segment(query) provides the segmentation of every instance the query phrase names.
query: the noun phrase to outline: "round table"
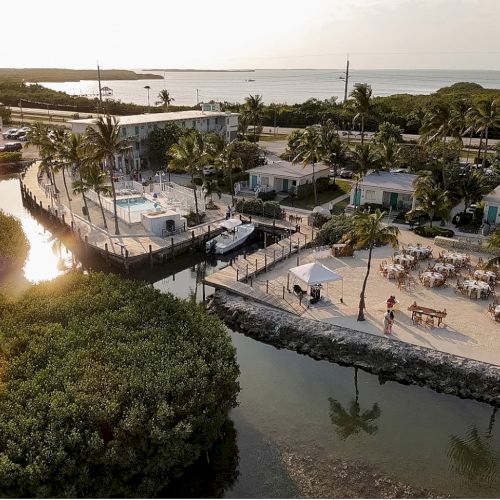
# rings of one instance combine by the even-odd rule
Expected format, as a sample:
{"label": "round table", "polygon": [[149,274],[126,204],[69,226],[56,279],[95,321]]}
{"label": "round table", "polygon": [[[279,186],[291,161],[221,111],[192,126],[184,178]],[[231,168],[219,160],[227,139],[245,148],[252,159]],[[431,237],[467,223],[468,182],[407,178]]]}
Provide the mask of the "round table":
{"label": "round table", "polygon": [[394,277],[398,277],[404,274],[405,270],[403,266],[399,264],[389,264],[383,266],[383,269],[387,271],[388,275],[389,278]]}
{"label": "round table", "polygon": [[490,290],[489,284],[483,281],[477,280],[464,280],[463,286],[466,291],[470,297],[473,291],[477,292],[478,299],[484,292],[487,296],[489,294]]}
{"label": "round table", "polygon": [[454,273],[455,271],[455,267],[453,264],[447,263],[436,263],[433,268],[433,270],[438,271],[436,272],[442,273],[448,276],[449,275]]}
{"label": "round table", "polygon": [[474,277],[478,279],[489,283],[493,283],[496,282],[497,277],[495,272],[490,271],[480,270],[476,270],[474,273]]}
{"label": "round table", "polygon": [[467,257],[465,254],[448,252],[448,253],[443,254],[443,259],[445,262],[449,262],[455,264],[460,264],[464,263],[467,259]]}
{"label": "round table", "polygon": [[422,274],[422,280],[424,285],[426,286],[433,287],[436,285],[440,285],[444,280],[444,275],[440,273],[432,271],[427,271],[423,273]]}
{"label": "round table", "polygon": [[424,258],[428,256],[432,252],[431,248],[418,245],[411,245],[407,246],[406,251],[417,258]]}
{"label": "round table", "polygon": [[399,254],[394,257],[394,261],[401,264],[409,264],[413,263],[414,259],[415,258],[411,255],[407,255]]}
{"label": "round table", "polygon": [[496,305],[494,309],[494,317],[495,321],[498,321],[500,318],[500,305]]}

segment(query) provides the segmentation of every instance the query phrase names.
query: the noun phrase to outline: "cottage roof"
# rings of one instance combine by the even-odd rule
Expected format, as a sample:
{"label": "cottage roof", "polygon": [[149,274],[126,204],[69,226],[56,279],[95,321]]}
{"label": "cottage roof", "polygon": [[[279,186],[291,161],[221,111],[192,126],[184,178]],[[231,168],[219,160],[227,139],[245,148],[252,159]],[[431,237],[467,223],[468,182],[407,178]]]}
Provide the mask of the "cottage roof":
{"label": "cottage roof", "polygon": [[483,201],[488,202],[486,203],[500,205],[500,185],[499,185],[490,193],[483,197]]}
{"label": "cottage roof", "polygon": [[[301,163],[294,164],[284,160],[273,160],[265,165],[256,167],[247,171],[249,174],[268,175],[283,178],[294,178],[299,179],[305,176],[312,174],[313,168],[311,164],[305,166]],[[329,170],[329,167],[322,164],[315,164],[315,174]]]}
{"label": "cottage roof", "polygon": [[403,192],[412,193],[414,189],[413,183],[417,176],[412,174],[379,171],[366,175],[360,183],[364,188],[365,186],[372,187],[377,187],[386,190],[397,192]]}

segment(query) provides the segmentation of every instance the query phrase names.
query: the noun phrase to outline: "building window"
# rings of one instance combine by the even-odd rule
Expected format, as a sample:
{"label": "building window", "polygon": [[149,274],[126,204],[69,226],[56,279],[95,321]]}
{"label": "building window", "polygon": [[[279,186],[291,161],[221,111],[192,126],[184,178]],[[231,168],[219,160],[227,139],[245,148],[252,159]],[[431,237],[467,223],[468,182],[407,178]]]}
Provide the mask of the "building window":
{"label": "building window", "polygon": [[135,135],[139,135],[139,126],[135,126]]}
{"label": "building window", "polygon": [[194,119],[192,122],[192,128],[195,128],[196,127],[196,123]]}
{"label": "building window", "polygon": [[181,123],[182,128],[185,128],[186,127],[186,123],[187,122],[183,121]]}
{"label": "building window", "polygon": [[269,186],[269,177],[261,177],[261,184],[264,186]]}
{"label": "building window", "polygon": [[126,137],[127,134],[126,129],[127,128],[123,127],[121,128],[122,136],[125,137]]}
{"label": "building window", "polygon": [[367,202],[374,201],[375,199],[375,190],[366,190],[365,193],[365,201]]}

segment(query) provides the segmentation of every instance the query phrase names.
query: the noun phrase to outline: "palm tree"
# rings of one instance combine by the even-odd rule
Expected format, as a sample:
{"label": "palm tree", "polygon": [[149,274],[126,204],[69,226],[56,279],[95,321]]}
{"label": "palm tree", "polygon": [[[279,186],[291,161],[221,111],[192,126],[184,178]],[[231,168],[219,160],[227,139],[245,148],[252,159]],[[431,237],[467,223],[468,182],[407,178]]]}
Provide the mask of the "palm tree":
{"label": "palm tree", "polygon": [[220,200],[222,193],[222,191],[219,186],[216,180],[212,180],[206,179],[204,182],[202,189],[203,190],[205,194],[204,193],[205,200],[208,196],[210,199],[211,204],[213,205],[213,194],[217,194]]}
{"label": "palm tree", "polygon": [[215,165],[223,170],[222,171],[228,175],[230,187],[230,193],[233,202],[234,200],[234,186],[232,176],[233,169],[238,169],[242,168],[242,162],[240,157],[236,155],[236,143],[232,142],[224,147],[224,148],[215,159]]}
{"label": "palm tree", "polygon": [[[488,240],[487,244],[488,248],[498,252],[500,251],[500,229],[496,229],[491,235]],[[498,270],[500,263],[500,256],[496,256],[488,260],[486,264],[486,269],[494,269]]]}
{"label": "palm tree", "polygon": [[368,254],[367,271],[364,279],[360,296],[358,317],[357,321],[364,321],[365,299],[365,294],[367,282],[370,273],[372,253],[374,246],[384,245],[389,244],[395,248],[398,246],[398,239],[399,229],[393,226],[389,226],[383,225],[382,221],[386,213],[376,209],[375,213],[369,213],[359,212],[353,215],[353,230],[348,234],[346,239],[357,248],[368,248]]}
{"label": "palm tree", "polygon": [[104,227],[107,231],[108,228],[104,210],[102,205],[101,194],[109,195],[111,188],[107,182],[107,177],[97,162],[90,161],[85,167],[84,174],[85,181],[88,186],[96,192],[103,220]]}
{"label": "palm tree", "polygon": [[399,162],[401,150],[397,143],[394,139],[390,139],[380,144],[380,153],[381,151],[380,160],[381,165],[384,169],[389,170],[395,167]]}
{"label": "palm tree", "polygon": [[113,201],[115,229],[115,234],[120,235],[116,203],[116,192],[113,178],[113,174],[115,165],[115,156],[124,153],[128,146],[128,141],[120,137],[120,129],[119,124],[116,118],[108,115],[107,116],[98,118],[94,128],[90,126],[87,130],[87,135],[88,143],[92,146],[95,160],[104,164],[110,178]]}
{"label": "palm tree", "polygon": [[450,441],[447,455],[451,462],[451,469],[460,475],[467,477],[468,481],[489,485],[498,472],[499,458],[498,453],[493,447],[491,441],[491,434],[487,435],[483,438],[476,427],[473,427],[468,430],[464,439],[454,435],[450,435]]}
{"label": "palm tree", "polygon": [[443,189],[440,185],[433,184],[430,177],[424,182],[422,182],[420,186],[417,185],[415,193],[415,197],[417,201],[417,206],[406,214],[407,219],[411,219],[415,217],[424,216],[429,218],[430,222],[430,227],[432,227],[434,217],[439,217],[444,220],[448,218],[451,209],[450,205],[449,192]]}
{"label": "palm tree", "polygon": [[159,92],[158,97],[159,100],[155,103],[156,105],[160,104],[164,106],[166,106],[168,112],[169,106],[175,99],[171,97],[168,90],[164,89]]}
{"label": "palm tree", "polygon": [[322,154],[324,163],[332,169],[334,174],[333,179],[333,183],[335,184],[338,168],[344,166],[347,161],[347,147],[341,140],[336,129],[331,122],[328,122],[320,128],[320,135]]}
{"label": "palm tree", "polygon": [[245,102],[242,115],[247,116],[248,120],[253,126],[253,142],[256,142],[257,131],[257,127],[262,121],[264,105],[262,99],[262,95],[250,95],[245,98]]}
{"label": "palm tree", "polygon": [[482,163],[485,168],[488,149],[488,144],[489,130],[492,128],[496,128],[500,127],[500,102],[496,99],[492,97],[484,98],[477,102],[475,106],[469,111],[469,117],[475,124],[476,130],[484,135],[484,149]]}
{"label": "palm tree", "polygon": [[353,121],[361,120],[361,144],[364,144],[364,134],[365,122],[371,114],[372,108],[372,90],[371,86],[365,83],[355,84],[350,96],[352,100],[352,106],[356,114]]}
{"label": "palm tree", "polygon": [[370,170],[374,169],[378,169],[380,162],[380,157],[378,153],[377,149],[375,145],[371,143],[366,143],[368,144],[356,145],[352,155],[352,159],[354,163],[356,172],[363,176]]}
{"label": "palm tree", "polygon": [[80,174],[80,178],[72,182],[72,192],[77,195],[81,193],[86,211],[86,215],[88,220],[91,225],[92,223],[91,218],[85,193],[90,189],[90,185],[86,181]]}
{"label": "palm tree", "polygon": [[199,173],[201,168],[207,160],[203,138],[199,132],[193,130],[179,139],[178,143],[173,145],[169,151],[171,158],[170,163],[173,167],[183,169],[190,174],[193,185],[196,215],[198,224],[201,222],[198,205],[197,189],[194,183],[195,175]]}
{"label": "palm tree", "polygon": [[456,125],[456,120],[452,109],[448,103],[437,103],[426,112],[420,131],[422,139],[426,142],[431,142],[440,139],[445,143],[448,136],[456,135],[454,133]]}
{"label": "palm tree", "polygon": [[377,403],[373,404],[371,409],[361,413],[361,409],[359,403],[359,393],[357,379],[358,367],[354,367],[355,399],[350,402],[349,412],[335,399],[329,397],[330,407],[330,417],[336,428],[337,433],[342,439],[346,439],[351,436],[363,432],[372,435],[376,433],[379,428],[373,423],[381,416],[381,411]]}
{"label": "palm tree", "polygon": [[302,162],[304,167],[311,163],[312,167],[312,178],[314,197],[315,206],[317,206],[317,189],[315,175],[315,164],[322,160],[324,152],[322,148],[320,135],[317,129],[313,127],[307,127],[299,137],[296,147],[296,155],[292,162],[295,163]]}
{"label": "palm tree", "polygon": [[490,187],[484,176],[477,171],[474,170],[459,178],[457,183],[454,187],[454,189],[460,197],[464,199],[464,212],[472,204],[480,201],[484,195],[490,192]]}

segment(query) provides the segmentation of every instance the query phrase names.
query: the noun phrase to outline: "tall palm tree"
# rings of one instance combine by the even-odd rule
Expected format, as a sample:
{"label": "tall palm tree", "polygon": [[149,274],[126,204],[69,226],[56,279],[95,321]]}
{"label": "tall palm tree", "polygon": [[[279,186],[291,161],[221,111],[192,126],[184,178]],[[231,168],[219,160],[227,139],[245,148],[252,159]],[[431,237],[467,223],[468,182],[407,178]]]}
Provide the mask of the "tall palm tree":
{"label": "tall palm tree", "polygon": [[367,271],[363,283],[360,298],[358,316],[357,321],[364,321],[365,297],[366,287],[371,267],[372,251],[375,246],[390,244],[392,247],[397,248],[398,242],[399,229],[393,226],[387,226],[382,223],[385,213],[378,209],[373,213],[359,212],[353,215],[353,230],[347,235],[346,239],[357,248],[368,248],[368,252]]}
{"label": "tall palm tree", "polygon": [[454,191],[459,195],[459,197],[464,199],[464,212],[472,204],[480,201],[484,195],[490,192],[491,188],[483,175],[477,171],[474,170],[459,178],[457,183],[454,187]]}
{"label": "tall palm tree", "polygon": [[262,99],[262,95],[250,95],[245,98],[245,103],[243,109],[243,115],[247,115],[249,123],[253,124],[253,142],[256,143],[257,132],[257,128],[261,123],[263,115],[264,105]]}
{"label": "tall palm tree", "polygon": [[108,228],[104,210],[102,205],[101,194],[110,195],[111,188],[108,183],[106,173],[102,171],[100,165],[96,162],[89,161],[85,167],[84,174],[85,181],[89,187],[95,191],[97,195],[102,217],[105,230],[109,229]]}
{"label": "tall palm tree", "polygon": [[484,134],[484,149],[482,163],[485,168],[486,166],[486,162],[488,149],[489,129],[500,127],[500,101],[492,97],[488,97],[480,100],[473,106],[469,112],[469,116],[475,124],[476,130]]}
{"label": "tall palm tree", "polygon": [[420,132],[424,141],[434,141],[440,138],[444,143],[447,137],[451,135],[454,128],[452,108],[450,107],[448,103],[438,103],[428,109],[425,115]]}
{"label": "tall palm tree", "polygon": [[359,83],[354,85],[354,88],[350,94],[352,106],[356,114],[353,121],[357,121],[360,120],[361,124],[361,144],[364,144],[364,135],[365,123],[372,111],[372,90],[371,86],[365,83]]}
{"label": "tall palm tree", "polygon": [[323,162],[333,170],[333,182],[335,185],[338,169],[342,167],[347,163],[347,147],[340,139],[337,129],[333,126],[332,122],[328,122],[322,126],[320,130],[320,136]]}
{"label": "tall palm tree", "polygon": [[169,91],[166,89],[159,91],[158,97],[158,101],[156,101],[156,105],[160,104],[164,106],[166,106],[168,112],[169,106],[175,100],[172,96],[171,98]]}
{"label": "tall palm tree", "polygon": [[209,197],[210,199],[211,204],[213,205],[213,194],[217,194],[220,200],[222,193],[222,192],[216,180],[212,180],[206,179],[203,184],[202,190],[204,191],[204,195],[205,199]]}
{"label": "tall palm tree", "polygon": [[85,195],[86,193],[91,187],[86,181],[84,177],[80,173],[79,179],[72,182],[72,190],[73,194],[80,195],[81,193],[86,211],[86,216],[90,224],[92,224],[92,222],[86,196]]}
{"label": "tall palm tree", "polygon": [[242,169],[242,162],[240,157],[236,153],[236,143],[232,142],[224,147],[224,148],[215,159],[215,165],[221,169],[229,178],[230,190],[231,197],[234,202],[234,186],[232,178],[232,173],[234,169]]}
{"label": "tall palm tree", "polygon": [[372,435],[376,433],[379,428],[373,423],[381,416],[381,411],[377,403],[373,404],[371,409],[362,412],[359,403],[359,393],[357,380],[358,367],[354,367],[355,399],[351,401],[348,412],[336,399],[329,398],[330,406],[330,417],[332,422],[336,427],[337,434],[344,440],[353,435],[363,432]]}
{"label": "tall palm tree", "polygon": [[375,145],[371,143],[366,143],[368,144],[356,145],[352,155],[352,159],[354,163],[356,172],[363,176],[370,170],[374,169],[378,169],[380,164],[380,156],[377,149]]}
{"label": "tall palm tree", "polygon": [[393,138],[382,143],[379,148],[380,152],[380,163],[383,168],[387,170],[396,167],[400,160],[401,148]]}
{"label": "tall palm tree", "polygon": [[315,164],[322,160],[324,152],[321,143],[320,135],[317,129],[313,127],[307,127],[300,136],[296,148],[296,155],[292,162],[295,163],[302,162],[304,167],[311,163],[312,167],[312,178],[314,197],[315,206],[317,206],[317,190],[315,174]]}
{"label": "tall palm tree", "polygon": [[181,137],[178,142],[172,146],[169,151],[171,158],[170,164],[175,168],[179,168],[184,170],[191,175],[193,186],[196,216],[199,225],[201,220],[198,206],[197,189],[194,183],[195,175],[200,173],[200,170],[207,160],[203,138],[199,132],[195,131],[191,132]]}
{"label": "tall palm tree", "polygon": [[[500,229],[496,229],[490,236],[487,243],[488,248],[500,253]],[[486,265],[486,269],[493,269],[498,270],[500,263],[500,256],[496,256],[489,259]]]}
{"label": "tall palm tree", "polygon": [[113,174],[115,165],[115,156],[124,153],[128,147],[128,141],[120,137],[120,127],[117,119],[108,115],[99,117],[96,122],[95,127],[88,127],[87,132],[87,137],[88,143],[92,146],[95,160],[103,164],[108,172],[110,181],[113,200],[115,229],[115,234],[120,234],[116,204],[116,192],[113,178]]}
{"label": "tall palm tree", "polygon": [[439,185],[431,185],[430,177],[426,182],[421,184],[415,191],[415,197],[417,201],[417,206],[406,214],[407,219],[411,219],[415,217],[424,216],[429,218],[430,222],[430,227],[432,227],[434,217],[440,217],[443,219],[447,219],[450,213],[451,208],[450,203],[449,192],[445,190]]}

